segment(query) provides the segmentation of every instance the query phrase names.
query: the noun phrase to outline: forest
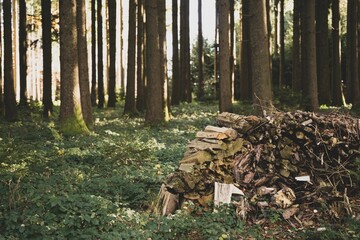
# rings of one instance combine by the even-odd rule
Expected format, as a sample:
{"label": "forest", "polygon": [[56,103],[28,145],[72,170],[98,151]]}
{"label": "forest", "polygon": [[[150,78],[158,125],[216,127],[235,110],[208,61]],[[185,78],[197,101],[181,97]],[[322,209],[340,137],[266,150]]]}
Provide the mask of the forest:
{"label": "forest", "polygon": [[351,0],[105,0],[0,0],[0,239],[281,239],[360,239],[360,234],[360,43],[360,1]]}

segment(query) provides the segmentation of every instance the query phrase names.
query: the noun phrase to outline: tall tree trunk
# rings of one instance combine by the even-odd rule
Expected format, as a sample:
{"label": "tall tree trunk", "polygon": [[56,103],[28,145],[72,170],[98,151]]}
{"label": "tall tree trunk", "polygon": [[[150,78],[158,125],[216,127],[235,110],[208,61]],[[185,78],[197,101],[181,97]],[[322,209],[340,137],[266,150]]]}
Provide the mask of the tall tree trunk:
{"label": "tall tree trunk", "polygon": [[162,88],[163,104],[163,108],[165,116],[165,118],[166,122],[169,118],[168,97],[168,86],[167,69],[166,36],[166,1],[164,0],[158,0],[157,6],[158,12],[158,25],[159,39],[160,61],[160,75],[161,73],[160,79],[162,79]]}
{"label": "tall tree trunk", "polygon": [[20,69],[20,105],[27,105],[27,100],[28,96],[27,89],[27,35],[26,24],[27,26],[26,17],[27,16],[26,9],[26,1],[24,0],[20,0],[19,3],[19,41]]}
{"label": "tall tree trunk", "polygon": [[204,81],[203,66],[204,62],[203,45],[203,40],[202,21],[202,0],[198,0],[198,44],[197,48],[198,54],[198,60],[197,58],[198,64],[198,84],[197,99],[199,100],[203,99],[204,95]]}
{"label": "tall tree trunk", "polygon": [[270,77],[270,61],[268,43],[267,21],[266,16],[266,5],[265,1],[249,1],[250,23],[250,35],[251,55],[252,77],[253,102],[255,113],[261,115],[265,109],[268,112],[273,110],[272,99],[272,91]]}
{"label": "tall tree trunk", "polygon": [[295,92],[300,92],[302,88],[301,85],[301,72],[300,51],[300,1],[302,0],[294,0],[293,29],[293,40],[292,61],[292,90]]}
{"label": "tall tree trunk", "polygon": [[229,18],[230,0],[224,0],[219,3],[219,52],[220,62],[220,112],[232,112],[232,96],[230,74],[230,49],[229,26],[230,28]]}
{"label": "tall tree trunk", "polygon": [[89,76],[88,55],[87,47],[86,24],[86,14],[85,1],[81,0],[76,0],[77,8],[77,13],[76,17],[77,25],[78,57],[79,79],[80,93],[81,99],[81,103],[83,118],[85,122],[88,129],[92,129],[93,125],[92,107],[91,100]]}
{"label": "tall tree trunk", "polygon": [[102,6],[102,0],[98,0],[97,5],[97,20],[98,26],[97,24],[98,30],[97,48],[98,52],[98,81],[98,108],[103,108],[104,106],[105,99],[104,98],[104,77],[103,68],[104,70],[103,62],[104,58],[103,53],[103,27]]}
{"label": "tall tree trunk", "polygon": [[[1,117],[4,113],[3,93],[3,70],[2,72],[3,67],[2,60],[3,60],[3,56],[4,55],[0,54],[0,115]],[[2,35],[2,31],[0,26],[0,53],[2,53],[3,47],[3,43],[2,39],[3,39]],[[0,15],[2,14],[2,10],[0,7]]]}
{"label": "tall tree trunk", "polygon": [[60,125],[62,132],[66,135],[72,135],[84,133],[88,133],[89,131],[83,119],[80,95],[78,60],[78,54],[77,47],[78,49],[76,20],[76,0],[71,0],[67,1],[59,1],[60,27],[60,59],[61,89],[60,98],[61,102],[60,109]]}
{"label": "tall tree trunk", "polygon": [[181,99],[183,101],[192,102],[192,91],[190,75],[190,43],[189,28],[190,30],[189,21],[189,0],[181,0],[180,9],[180,53],[181,85],[180,90],[182,94]]}
{"label": "tall tree trunk", "polygon": [[230,26],[229,24],[230,37],[230,81],[232,101],[234,100],[234,94],[235,74],[235,61],[234,57],[235,41],[235,18],[234,14],[235,10],[235,0],[230,0],[230,7],[229,11],[230,17]]}
{"label": "tall tree trunk", "polygon": [[252,93],[251,78],[252,80],[251,73],[251,59],[250,36],[250,23],[249,2],[252,0],[242,0],[242,33],[241,46],[240,69],[240,100],[251,100],[252,98],[251,91]]}
{"label": "tall tree trunk", "polygon": [[331,5],[332,11],[332,54],[331,58],[332,80],[332,96],[333,104],[339,107],[342,103],[341,80],[341,69],[340,48],[340,44],[341,44],[339,35],[340,25],[340,19],[339,0],[332,0],[332,7]]}
{"label": "tall tree trunk", "polygon": [[51,0],[41,0],[42,12],[42,24],[43,46],[43,106],[43,117],[50,117],[53,111],[52,92],[52,43],[51,28],[52,24],[51,17]]}
{"label": "tall tree trunk", "polygon": [[147,79],[148,83],[147,88],[147,108],[145,118],[145,122],[151,125],[156,124],[165,120],[165,113],[163,108],[163,104],[162,87],[163,79],[161,79],[161,64],[159,42],[158,19],[157,4],[157,0],[145,0],[146,14],[146,24],[147,22],[146,31],[146,54],[147,62],[152,63],[147,65]]}
{"label": "tall tree trunk", "polygon": [[303,88],[304,98],[303,102],[304,106],[307,110],[313,111],[317,111],[319,107],[318,96],[317,73],[316,50],[315,10],[315,1],[311,0],[304,0],[304,9],[303,7],[304,19],[303,17],[304,22],[301,24],[304,24],[302,30],[305,31],[303,35],[302,47],[304,51],[304,56],[302,63],[301,63],[304,69],[304,75],[303,79],[304,83]]}
{"label": "tall tree trunk", "polygon": [[137,72],[136,76],[137,78],[137,88],[136,109],[139,111],[143,111],[145,108],[145,91],[144,72],[144,62],[143,58],[144,54],[144,4],[143,0],[138,0],[137,11],[137,20],[138,24],[137,31]]}
{"label": "tall tree trunk", "polygon": [[120,47],[119,57],[120,73],[120,95],[121,99],[124,99],[125,97],[125,76],[123,62],[123,45],[124,47],[123,40],[123,23],[124,19],[123,8],[123,1],[121,0],[119,1],[120,7]]}
{"label": "tall tree trunk", "polygon": [[172,74],[172,94],[171,103],[174,105],[178,105],[180,102],[180,95],[181,89],[179,70],[179,48],[178,43],[179,45],[178,36],[178,0],[172,0],[172,35],[173,43],[172,47],[173,51]]}
{"label": "tall tree trunk", "polygon": [[279,28],[280,36],[280,56],[279,83],[279,88],[280,88],[284,85],[285,79],[285,41],[284,16],[284,0],[280,0],[280,30]]}
{"label": "tall tree trunk", "polygon": [[116,0],[108,0],[109,26],[109,54],[110,58],[109,65],[109,71],[108,92],[108,100],[107,107],[115,107],[116,103],[116,49]]}
{"label": "tall tree trunk", "polygon": [[12,49],[13,43],[12,36],[12,16],[11,12],[12,12],[11,8],[12,0],[3,0],[4,34],[4,104],[5,116],[6,120],[11,121],[15,121],[17,117],[17,112],[15,92],[14,83],[13,56]]}
{"label": "tall tree trunk", "polygon": [[278,57],[279,51],[279,37],[278,39],[279,33],[279,17],[278,19],[279,13],[279,1],[281,0],[274,0],[274,54],[277,58]]}
{"label": "tall tree trunk", "polygon": [[348,90],[347,93],[348,102],[350,102],[356,106],[360,105],[360,88],[358,79],[359,75],[358,65],[357,50],[357,1],[353,0],[348,0],[347,24],[347,60],[346,65],[347,63],[346,85]]}
{"label": "tall tree trunk", "polygon": [[136,112],[135,91],[135,75],[136,53],[136,0],[129,0],[129,14],[128,49],[128,53],[127,72],[127,76],[126,95],[124,113],[132,114]]}
{"label": "tall tree trunk", "polygon": [[330,104],[331,99],[330,76],[330,71],[329,64],[330,60],[329,55],[328,29],[328,9],[330,4],[329,0],[316,0],[316,46],[317,72],[318,86],[322,86],[319,89],[319,96],[318,96],[320,104]]}
{"label": "tall tree trunk", "polygon": [[[91,65],[92,69],[91,72],[92,76],[91,81],[91,101],[93,106],[97,105],[96,104],[97,96],[97,73],[96,50],[97,43],[96,40],[96,1],[98,0],[91,0],[91,59],[92,57]],[[99,0],[97,1],[102,1],[100,0]]]}

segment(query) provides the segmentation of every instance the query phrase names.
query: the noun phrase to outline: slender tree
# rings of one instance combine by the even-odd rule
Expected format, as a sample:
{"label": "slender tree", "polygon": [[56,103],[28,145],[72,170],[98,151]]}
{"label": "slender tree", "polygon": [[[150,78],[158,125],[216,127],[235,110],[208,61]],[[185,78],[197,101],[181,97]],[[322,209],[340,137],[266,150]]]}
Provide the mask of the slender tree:
{"label": "slender tree", "polygon": [[235,42],[235,14],[234,16],[235,10],[235,0],[230,0],[229,5],[229,15],[230,21],[229,25],[230,43],[230,54],[229,58],[230,64],[230,81],[232,101],[234,100],[234,95],[235,75],[235,60],[234,56]]}
{"label": "slender tree", "polygon": [[59,1],[60,27],[60,65],[61,83],[60,98],[61,102],[60,109],[60,125],[62,132],[66,135],[72,135],[84,133],[88,133],[89,131],[83,119],[80,95],[78,60],[78,54],[77,47],[78,49],[76,20],[76,0]]}
{"label": "slender tree", "polygon": [[340,21],[339,0],[332,0],[332,6],[331,4],[332,14],[332,31],[331,36],[332,34],[332,49],[331,59],[332,81],[332,96],[333,104],[340,106],[342,103],[341,80],[341,71],[340,48],[340,44],[341,44],[339,35]]}
{"label": "slender tree", "polygon": [[319,96],[318,96],[320,104],[329,104],[331,100],[330,69],[329,63],[330,63],[329,51],[328,32],[328,11],[330,3],[329,0],[316,0],[316,47],[317,73],[318,85],[322,87],[319,88]]}
{"label": "slender tree", "polygon": [[26,28],[27,24],[26,17],[27,16],[26,9],[26,1],[24,0],[19,0],[19,50],[20,60],[19,64],[20,72],[20,105],[27,105],[27,100],[28,96],[27,89],[27,37],[27,32]]}
{"label": "slender tree", "polygon": [[190,34],[189,28],[190,30],[189,21],[189,0],[180,0],[180,11],[180,71],[181,83],[180,87],[181,95],[181,100],[183,101],[192,102],[192,91],[190,75],[190,37],[189,32]]}
{"label": "slender tree", "polygon": [[315,1],[311,0],[304,0],[303,4],[302,14],[303,12],[302,25],[303,23],[302,31],[305,31],[302,37],[302,42],[303,54],[301,63],[303,68],[303,78],[304,83],[303,88],[304,98],[303,102],[304,106],[307,110],[313,111],[317,111],[319,107],[318,96],[317,73],[316,51],[315,10]]}
{"label": "slender tree", "polygon": [[97,105],[96,104],[97,96],[97,73],[96,50],[97,43],[96,40],[96,0],[91,0],[91,60],[91,88],[91,101],[93,106]]}
{"label": "slender tree", "polygon": [[219,2],[219,43],[220,71],[220,112],[232,112],[232,97],[231,91],[230,68],[230,47],[229,30],[230,24],[229,20],[230,0],[224,0]]}
{"label": "slender tree", "polygon": [[165,113],[163,107],[163,101],[162,90],[163,79],[161,79],[161,69],[160,67],[161,61],[160,57],[159,40],[158,23],[157,0],[145,0],[146,16],[146,21],[147,25],[146,30],[146,54],[147,62],[152,63],[147,65],[147,79],[148,83],[147,90],[147,105],[145,119],[146,123],[152,125],[161,122],[165,121]]}
{"label": "slender tree", "polygon": [[78,62],[79,76],[79,81],[81,101],[82,115],[88,129],[92,129],[93,125],[92,106],[91,102],[90,85],[89,75],[88,56],[87,45],[86,22],[86,14],[85,1],[81,0],[76,0],[77,13],[76,17],[77,25]]}
{"label": "slender tree", "polygon": [[108,101],[107,106],[110,107],[115,107],[116,101],[116,0],[108,0],[109,26],[109,53],[110,57],[109,68],[108,92]]}
{"label": "slender tree", "polygon": [[120,95],[121,99],[124,99],[125,95],[125,82],[123,62],[123,45],[124,47],[123,40],[123,15],[124,17],[123,10],[123,1],[121,0],[119,1],[120,7],[120,24],[119,22],[120,28],[120,43],[119,56],[120,74]]}
{"label": "slender tree", "polygon": [[42,23],[43,45],[43,116],[48,117],[53,113],[52,90],[52,47],[51,24],[52,26],[51,17],[51,0],[41,0],[42,13]]}
{"label": "slender tree", "polygon": [[285,18],[284,7],[284,0],[280,0],[280,27],[279,31],[280,39],[280,58],[279,81],[279,85],[280,89],[284,84],[285,80],[285,31],[284,27],[285,23],[284,18]]}
{"label": "slender tree", "polygon": [[126,97],[125,102],[124,113],[132,114],[136,112],[135,91],[135,86],[136,86],[135,82],[136,50],[136,4],[137,4],[136,0],[129,0],[129,19],[128,50],[127,74]]}
{"label": "slender tree", "polygon": [[179,45],[178,36],[178,0],[172,0],[172,37],[173,41],[172,46],[173,53],[172,60],[172,94],[171,103],[174,105],[178,105],[180,102],[180,86],[179,63],[179,48],[178,43]]}
{"label": "slender tree", "polygon": [[14,82],[13,56],[12,49],[13,45],[12,32],[12,13],[11,15],[12,1],[10,0],[4,0],[3,3],[4,39],[4,104],[5,116],[6,120],[11,121],[15,121],[17,117],[17,112]]}
{"label": "slender tree", "polygon": [[198,44],[197,49],[198,53],[198,60],[197,58],[198,64],[198,86],[197,97],[199,100],[203,98],[204,96],[204,81],[203,66],[204,62],[203,45],[203,40],[202,21],[202,0],[198,0]]}
{"label": "slender tree", "polygon": [[98,60],[97,64],[98,68],[97,71],[98,77],[97,75],[98,91],[98,108],[103,108],[105,100],[104,95],[104,75],[103,71],[104,67],[103,62],[104,58],[103,53],[103,26],[102,5],[102,0],[97,0],[97,42]]}
{"label": "slender tree", "polygon": [[260,115],[264,113],[263,111],[266,110],[267,112],[272,111],[273,106],[272,103],[272,90],[270,78],[270,63],[268,43],[267,21],[266,14],[266,1],[249,1],[249,10],[250,16],[249,22],[251,31],[250,32],[251,58],[252,74],[252,84],[253,96],[252,96],[254,107],[255,113]]}
{"label": "slender tree", "polygon": [[300,92],[301,90],[301,72],[300,51],[300,1],[302,0],[294,0],[293,19],[293,39],[292,60],[292,90],[295,92]]}
{"label": "slender tree", "polygon": [[137,75],[136,73],[137,81],[137,88],[136,109],[139,111],[143,111],[145,108],[145,98],[144,65],[144,12],[144,0],[138,0],[137,11],[137,21],[138,25],[137,30],[137,62],[136,60],[137,66]]}
{"label": "slender tree", "polygon": [[[0,26],[0,116],[2,116],[4,112],[3,113],[4,108],[3,103],[3,70],[2,72],[3,67],[2,62],[3,58],[2,53],[1,55],[3,49],[2,44],[3,46],[2,35],[2,31]],[[0,8],[0,15],[2,14]]]}

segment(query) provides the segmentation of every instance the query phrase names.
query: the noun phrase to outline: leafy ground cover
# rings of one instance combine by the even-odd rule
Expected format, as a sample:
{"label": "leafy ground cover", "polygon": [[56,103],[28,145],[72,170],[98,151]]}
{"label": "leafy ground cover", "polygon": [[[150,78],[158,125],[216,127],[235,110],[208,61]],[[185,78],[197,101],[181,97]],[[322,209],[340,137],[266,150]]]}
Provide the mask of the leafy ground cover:
{"label": "leafy ground cover", "polygon": [[[63,137],[56,128],[56,118],[45,121],[41,118],[41,109],[35,105],[21,111],[20,121],[14,123],[0,122],[0,239],[226,239],[287,239],[292,238],[305,239],[355,239],[360,231],[360,224],[353,220],[345,221],[320,233],[314,231],[296,231],[281,219],[281,214],[276,212],[268,213],[268,223],[260,225],[250,226],[238,219],[234,210],[230,207],[221,209],[218,213],[208,212],[198,209],[192,214],[181,211],[170,217],[155,217],[151,212],[153,202],[156,198],[162,181],[168,174],[175,170],[185,150],[188,141],[194,139],[195,133],[209,124],[213,124],[217,113],[217,104],[194,103],[172,108],[173,118],[170,122],[157,127],[146,126],[142,116],[130,117],[122,114],[122,108],[101,110],[95,113],[95,127],[93,133],[87,136]],[[236,107],[236,112],[245,114],[250,113],[250,107],[239,103]]]}

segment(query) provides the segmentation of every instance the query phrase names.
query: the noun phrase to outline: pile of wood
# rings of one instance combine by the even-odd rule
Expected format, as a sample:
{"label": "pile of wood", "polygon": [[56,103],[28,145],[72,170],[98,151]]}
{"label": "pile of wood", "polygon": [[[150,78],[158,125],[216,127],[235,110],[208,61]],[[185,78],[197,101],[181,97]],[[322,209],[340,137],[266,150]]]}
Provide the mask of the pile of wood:
{"label": "pile of wood", "polygon": [[190,142],[177,171],[169,175],[163,185],[158,208],[165,214],[172,213],[184,202],[192,202],[207,208],[214,200],[214,182],[232,184],[242,191],[243,195],[232,202],[238,206],[237,212],[244,218],[254,217],[256,213],[268,208],[283,209],[283,215],[285,219],[289,219],[293,216],[299,221],[308,213],[313,215],[323,209],[321,214],[338,218],[345,213],[352,215],[353,211],[349,198],[359,190],[360,176],[360,120],[347,115],[336,113],[324,115],[307,112],[298,111],[293,113],[278,112],[266,117],[245,116],[228,113],[222,113],[217,118],[217,126],[207,126],[204,130],[196,134],[196,139]]}

